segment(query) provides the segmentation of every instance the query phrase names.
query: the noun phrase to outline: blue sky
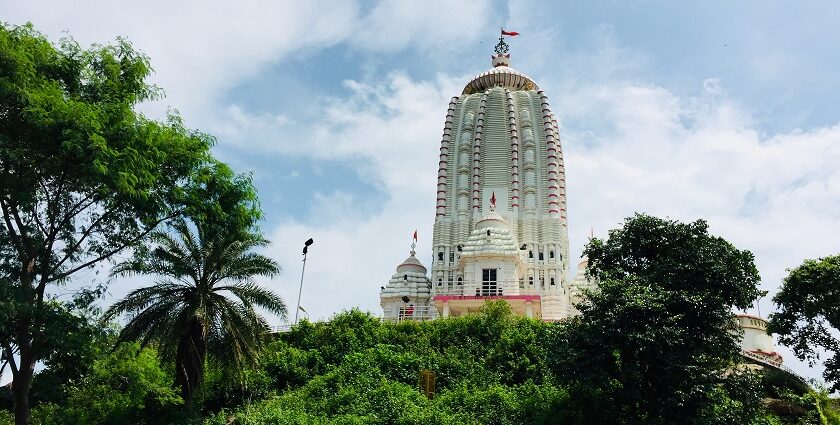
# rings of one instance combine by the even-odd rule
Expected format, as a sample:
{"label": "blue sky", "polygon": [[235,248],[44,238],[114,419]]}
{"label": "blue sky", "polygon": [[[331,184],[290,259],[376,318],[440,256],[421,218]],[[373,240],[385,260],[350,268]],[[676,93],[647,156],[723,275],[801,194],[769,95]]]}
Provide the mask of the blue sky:
{"label": "blue sky", "polygon": [[[511,40],[512,66],[532,77],[547,93],[560,124],[567,171],[571,252],[579,253],[591,228],[600,236],[637,210],[683,220],[706,218],[713,232],[755,253],[764,288],[774,292],[787,269],[806,259],[837,253],[840,230],[840,80],[836,77],[840,62],[840,6],[835,2],[728,1],[452,2],[445,1],[341,2],[189,2],[0,1],[0,19],[16,25],[29,21],[55,41],[66,31],[82,43],[106,43],[121,35],[150,56],[156,72],[152,79],[168,93],[163,101],[141,106],[144,113],[159,118],[170,108],[178,109],[189,125],[217,135],[216,154],[239,170],[253,172],[265,212],[264,230],[273,243],[267,252],[284,266],[284,275],[265,284],[277,289],[291,304],[296,300],[302,241],[315,237],[302,302],[315,319],[355,306],[378,313],[378,289],[407,254],[412,230],[419,229],[421,260],[429,264],[437,154],[447,103],[472,76],[487,69],[500,26],[522,33]],[[115,298],[142,282],[114,282],[110,290]],[[784,350],[786,361],[809,376],[815,376]],[[762,313],[772,309],[769,299],[762,301]]]}

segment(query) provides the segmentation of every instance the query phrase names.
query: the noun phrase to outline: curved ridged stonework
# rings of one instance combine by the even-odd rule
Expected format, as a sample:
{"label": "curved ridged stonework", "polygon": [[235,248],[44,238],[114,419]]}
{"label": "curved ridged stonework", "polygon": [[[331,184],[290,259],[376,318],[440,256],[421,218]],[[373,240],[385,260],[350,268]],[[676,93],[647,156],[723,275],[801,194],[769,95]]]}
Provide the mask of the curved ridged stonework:
{"label": "curved ridged stonework", "polygon": [[480,191],[481,183],[481,156],[482,140],[484,129],[484,125],[487,95],[489,93],[484,93],[481,97],[477,112],[476,124],[475,124],[473,148],[473,172],[472,179],[473,183],[472,196],[472,207],[473,211],[478,211],[481,206],[481,195]]}
{"label": "curved ridged stonework", "polygon": [[515,110],[515,106],[512,94],[509,90],[505,90],[507,101],[508,120],[510,136],[510,153],[511,157],[510,164],[511,169],[510,174],[510,207],[514,213],[518,213],[519,203],[519,188],[520,184],[519,179],[519,148],[518,133]]}
{"label": "curved ridged stonework", "polygon": [[463,247],[462,257],[466,257],[491,254],[494,255],[505,255],[514,256],[518,255],[518,249],[515,238],[511,235],[510,228],[501,227],[488,227],[474,230],[466,243]]}
{"label": "curved ridged stonework", "polygon": [[437,195],[436,214],[437,216],[445,214],[446,204],[447,185],[446,172],[449,161],[449,148],[451,137],[452,122],[454,116],[455,104],[457,97],[453,97],[449,104],[440,148]]}
{"label": "curved ridged stonework", "polygon": [[545,132],[547,159],[547,191],[548,197],[547,208],[547,212],[554,216],[559,216],[560,208],[558,178],[558,156],[559,152],[557,140],[560,138],[556,136],[556,129],[553,124],[553,115],[550,110],[547,96],[541,91],[539,91],[543,116],[543,127]]}
{"label": "curved ridged stonework", "polygon": [[494,87],[504,87],[513,90],[537,90],[537,85],[528,76],[507,66],[496,66],[474,77],[463,89],[462,94],[468,94],[479,93]]}

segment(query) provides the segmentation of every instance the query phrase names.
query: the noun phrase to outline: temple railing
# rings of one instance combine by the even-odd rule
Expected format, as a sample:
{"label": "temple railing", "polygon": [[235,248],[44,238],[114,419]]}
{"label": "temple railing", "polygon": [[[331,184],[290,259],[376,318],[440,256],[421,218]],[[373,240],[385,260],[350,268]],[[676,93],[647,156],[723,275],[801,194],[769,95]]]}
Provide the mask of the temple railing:
{"label": "temple railing", "polygon": [[772,360],[768,357],[764,356],[745,350],[741,350],[741,355],[744,357],[749,359],[762,365],[767,366],[774,368],[779,369],[793,376],[802,382],[808,384],[807,380],[791,369],[785,366],[779,361]]}
{"label": "temple railing", "polygon": [[432,287],[435,295],[477,296],[482,296],[527,295],[540,295],[548,291],[562,290],[560,285],[551,285],[546,283],[540,284],[539,282],[532,284],[517,280],[515,281],[496,281],[494,285],[488,285],[481,281],[468,281],[445,283]]}
{"label": "temple railing", "polygon": [[291,324],[285,324],[281,325],[278,325],[271,328],[273,334],[274,333],[283,333],[288,332],[292,329],[293,325]]}
{"label": "temple railing", "polygon": [[390,311],[381,319],[384,321],[398,322],[405,321],[424,321],[433,319],[437,317],[437,309],[433,306],[401,306],[395,316]]}

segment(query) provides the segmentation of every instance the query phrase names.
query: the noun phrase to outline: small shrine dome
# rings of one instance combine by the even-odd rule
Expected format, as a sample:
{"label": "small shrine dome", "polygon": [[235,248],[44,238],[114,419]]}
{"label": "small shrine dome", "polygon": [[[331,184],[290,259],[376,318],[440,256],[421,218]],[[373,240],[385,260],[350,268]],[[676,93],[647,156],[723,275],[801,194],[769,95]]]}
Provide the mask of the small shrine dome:
{"label": "small shrine dome", "polygon": [[412,249],[409,256],[397,267],[395,272],[386,285],[382,287],[380,294],[380,298],[383,302],[389,299],[399,299],[404,296],[412,299],[423,298],[429,298],[431,294],[431,281],[427,275],[427,268],[415,257],[414,245],[412,245]]}
{"label": "small shrine dome", "polygon": [[475,224],[474,228],[477,230],[481,230],[485,229],[490,228],[502,229],[510,231],[511,227],[510,223],[508,222],[500,215],[493,209],[489,214],[485,216]]}
{"label": "small shrine dome", "polygon": [[427,268],[415,257],[415,253],[413,250],[409,256],[398,266],[396,270],[397,274],[410,272],[423,274],[424,276],[427,272]]}

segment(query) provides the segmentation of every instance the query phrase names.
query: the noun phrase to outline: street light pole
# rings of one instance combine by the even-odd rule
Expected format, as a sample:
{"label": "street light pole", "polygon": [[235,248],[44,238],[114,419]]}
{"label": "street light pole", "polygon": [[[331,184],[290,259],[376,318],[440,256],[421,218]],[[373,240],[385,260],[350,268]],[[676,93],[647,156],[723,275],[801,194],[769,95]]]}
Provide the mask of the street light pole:
{"label": "street light pole", "polygon": [[301,278],[299,292],[299,296],[298,298],[294,324],[296,325],[298,322],[298,318],[300,309],[300,305],[305,269],[307,255],[308,251],[308,247],[314,243],[313,239],[311,238],[305,242],[303,250],[303,265],[301,274]]}

